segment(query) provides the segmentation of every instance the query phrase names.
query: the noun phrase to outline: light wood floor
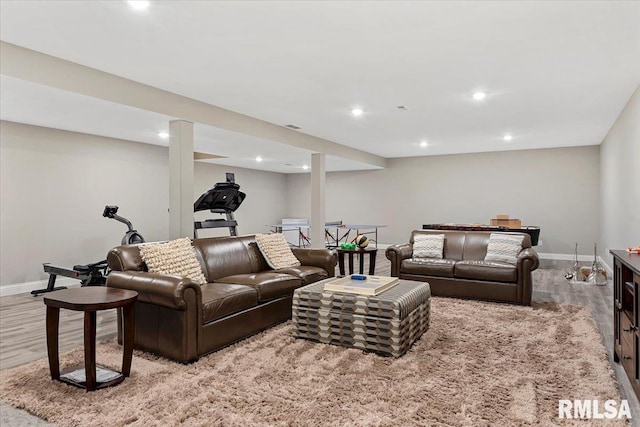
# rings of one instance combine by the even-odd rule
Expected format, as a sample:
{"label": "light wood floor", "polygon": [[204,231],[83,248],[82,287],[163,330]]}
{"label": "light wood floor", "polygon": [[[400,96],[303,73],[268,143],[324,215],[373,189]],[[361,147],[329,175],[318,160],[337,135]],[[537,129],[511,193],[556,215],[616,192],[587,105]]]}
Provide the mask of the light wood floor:
{"label": "light wood floor", "polygon": [[[32,361],[47,357],[45,319],[45,307],[42,296],[34,297],[29,294],[0,297],[0,370],[28,363]],[[82,346],[84,334],[83,312],[60,309],[59,346],[60,353]],[[114,336],[116,332],[116,309],[97,312],[97,340],[105,339]]]}
{"label": "light wood floor", "polygon": [[[549,301],[568,304],[587,306],[591,309],[593,317],[599,329],[602,342],[606,349],[609,361],[617,379],[622,399],[628,399],[632,415],[631,425],[640,427],[640,404],[621,364],[613,362],[613,286],[611,281],[605,286],[569,284],[563,277],[563,272],[571,270],[573,262],[543,260],[539,269],[534,272],[534,282],[533,301]],[[570,396],[566,399],[580,399],[586,397]]]}
{"label": "light wood floor", "polygon": [[[612,368],[619,381],[622,398],[629,401],[633,417],[632,425],[640,427],[640,405],[630,384],[620,365],[612,362],[613,334],[612,301],[612,286],[569,285],[562,276],[563,271],[569,270],[572,263],[543,261],[540,268],[534,272],[534,301],[548,301],[589,306],[602,335],[602,342],[606,346]],[[0,370],[28,363],[35,360],[47,357],[45,333],[45,308],[42,298],[25,294],[0,298]],[[83,345],[83,314],[62,309],[60,315],[60,353]],[[116,310],[98,312],[97,336],[99,340],[114,336],[116,331]],[[390,275],[390,264],[381,250],[377,258],[376,275]],[[567,396],[567,399],[576,399],[587,398],[582,396]],[[365,273],[368,268],[365,262]]]}

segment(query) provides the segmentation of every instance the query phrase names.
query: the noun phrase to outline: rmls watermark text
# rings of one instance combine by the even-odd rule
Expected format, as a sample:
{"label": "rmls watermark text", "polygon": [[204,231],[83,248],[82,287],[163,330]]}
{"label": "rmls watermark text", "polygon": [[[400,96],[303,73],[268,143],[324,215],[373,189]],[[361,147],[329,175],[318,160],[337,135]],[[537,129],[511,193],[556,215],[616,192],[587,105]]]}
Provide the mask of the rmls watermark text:
{"label": "rmls watermark text", "polygon": [[598,400],[579,400],[558,400],[558,417],[562,419],[607,419],[624,418],[631,419],[632,417],[627,399],[619,402],[615,400],[607,400],[602,403]]}

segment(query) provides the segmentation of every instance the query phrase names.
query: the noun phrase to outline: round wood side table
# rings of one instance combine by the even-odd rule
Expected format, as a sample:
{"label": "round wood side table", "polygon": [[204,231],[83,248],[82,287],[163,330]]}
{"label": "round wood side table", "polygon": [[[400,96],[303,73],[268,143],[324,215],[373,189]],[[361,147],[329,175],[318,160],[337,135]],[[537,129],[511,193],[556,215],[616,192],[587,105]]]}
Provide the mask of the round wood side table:
{"label": "round wood side table", "polygon": [[[133,350],[134,334],[134,304],[139,294],[134,291],[97,286],[66,289],[49,293],[43,298],[46,306],[46,327],[48,356],[51,378],[91,391],[118,384],[130,375]],[[96,311],[118,308],[118,315],[122,316],[124,330],[122,372],[117,372],[105,367],[96,365]],[[59,327],[59,313],[61,308],[84,312],[84,367],[75,367],[68,369],[61,373],[59,363],[59,345],[58,341]]]}
{"label": "round wood side table", "polygon": [[369,275],[375,275],[375,267],[377,251],[377,248],[360,248],[349,250],[347,249],[337,248],[338,256],[339,271],[341,275],[345,275],[345,262],[344,258],[346,253],[348,256],[349,270],[349,274],[353,274],[354,266],[354,254],[359,254],[359,273],[363,275],[364,265],[364,255],[369,253]]}

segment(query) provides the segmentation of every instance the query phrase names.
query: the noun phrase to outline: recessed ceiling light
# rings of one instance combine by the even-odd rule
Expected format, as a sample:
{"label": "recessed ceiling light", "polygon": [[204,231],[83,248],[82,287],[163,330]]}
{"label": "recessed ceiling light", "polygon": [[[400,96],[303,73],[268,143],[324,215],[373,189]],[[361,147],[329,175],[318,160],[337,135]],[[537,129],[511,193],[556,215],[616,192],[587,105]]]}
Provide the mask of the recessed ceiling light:
{"label": "recessed ceiling light", "polygon": [[426,147],[428,146],[428,142],[426,141],[422,141],[420,144],[421,147]]}
{"label": "recessed ceiling light", "polygon": [[129,5],[134,9],[137,10],[144,10],[148,8],[150,4],[150,2],[146,0],[128,0]]}
{"label": "recessed ceiling light", "polygon": [[503,139],[506,141],[511,141],[513,139],[512,135],[506,134],[508,135],[504,135]]}
{"label": "recessed ceiling light", "polygon": [[473,98],[476,100],[481,100],[485,99],[486,95],[486,93],[482,92],[477,92],[473,94]]}
{"label": "recessed ceiling light", "polygon": [[360,108],[355,108],[351,110],[352,115],[353,115],[357,117],[362,116],[363,112],[364,111]]}
{"label": "recessed ceiling light", "polygon": [[256,162],[262,162],[263,160],[264,159],[260,156],[258,156],[255,158]]}
{"label": "recessed ceiling light", "polygon": [[308,170],[309,168],[309,166],[305,164],[306,165],[304,165],[301,167],[305,170]]}
{"label": "recessed ceiling light", "polygon": [[161,139],[166,139],[170,137],[169,133],[162,131],[160,132],[158,132],[158,137],[163,138]]}

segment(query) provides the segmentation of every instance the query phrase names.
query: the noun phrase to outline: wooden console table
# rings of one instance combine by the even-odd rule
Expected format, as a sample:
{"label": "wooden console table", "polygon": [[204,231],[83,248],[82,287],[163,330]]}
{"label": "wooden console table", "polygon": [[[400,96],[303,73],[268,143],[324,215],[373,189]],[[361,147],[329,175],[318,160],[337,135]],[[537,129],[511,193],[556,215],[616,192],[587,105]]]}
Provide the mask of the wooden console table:
{"label": "wooden console table", "polygon": [[638,367],[640,356],[638,347],[640,334],[639,329],[640,263],[640,254],[630,254],[623,250],[611,250],[614,260],[614,361],[622,364],[636,394],[640,398],[640,373]]}
{"label": "wooden console table", "polygon": [[423,224],[422,229],[429,230],[451,230],[474,231],[501,232],[502,233],[522,233],[529,234],[531,239],[531,246],[537,246],[539,242],[540,231],[540,227],[534,226],[524,226],[520,228],[510,228],[503,226],[497,226],[474,224]]}
{"label": "wooden console table", "polygon": [[[91,391],[118,384],[130,375],[133,350],[134,332],[134,304],[139,294],[134,291],[97,286],[67,289],[51,292],[43,299],[46,306],[46,322],[47,346],[51,378]],[[124,329],[122,372],[117,372],[105,367],[96,365],[96,311],[109,309],[118,308],[123,317]],[[76,367],[60,372],[58,339],[59,329],[59,312],[61,308],[84,312],[84,367]]]}

